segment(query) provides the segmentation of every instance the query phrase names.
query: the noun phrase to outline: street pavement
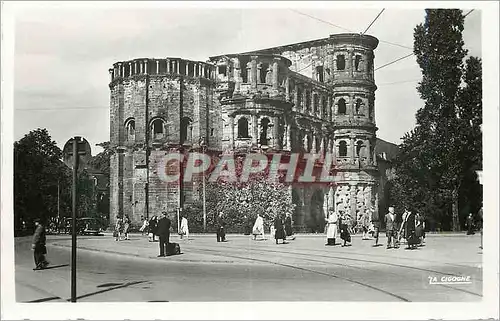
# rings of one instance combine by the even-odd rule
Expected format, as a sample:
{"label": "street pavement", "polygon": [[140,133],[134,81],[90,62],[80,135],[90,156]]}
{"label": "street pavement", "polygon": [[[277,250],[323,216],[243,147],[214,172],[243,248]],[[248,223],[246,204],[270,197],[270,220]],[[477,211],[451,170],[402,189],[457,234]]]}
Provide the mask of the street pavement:
{"label": "street pavement", "polygon": [[[158,243],[148,242],[147,237],[133,233],[130,240],[117,242],[110,234],[101,236],[78,237],[77,282],[77,302],[149,302],[238,301],[347,301],[428,302],[480,301],[482,297],[482,252],[479,248],[480,235],[450,234],[428,235],[425,245],[415,250],[395,249],[385,249],[385,236],[380,239],[382,246],[373,247],[373,240],[362,240],[360,236],[354,236],[351,247],[326,247],[324,235],[300,235],[286,244],[275,245],[274,240],[255,241],[249,236],[228,234],[228,242],[218,243],[214,235],[190,235],[190,240],[180,240],[176,234],[170,240],[181,244],[182,255],[158,258]],[[66,235],[48,236],[47,246],[50,269],[33,272],[33,257],[30,237],[15,238],[15,251],[16,301],[21,302],[65,302],[70,299],[71,236]],[[430,279],[434,283],[442,283],[442,276],[470,276],[470,282],[459,284],[430,284]]]}

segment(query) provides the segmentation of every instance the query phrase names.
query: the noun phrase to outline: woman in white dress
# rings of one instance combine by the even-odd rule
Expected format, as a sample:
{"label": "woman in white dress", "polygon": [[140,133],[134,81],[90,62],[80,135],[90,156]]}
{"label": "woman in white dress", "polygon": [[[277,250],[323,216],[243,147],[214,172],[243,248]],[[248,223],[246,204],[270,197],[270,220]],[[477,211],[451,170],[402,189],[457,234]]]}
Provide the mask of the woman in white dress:
{"label": "woman in white dress", "polygon": [[335,243],[336,239],[338,226],[337,227],[338,221],[338,216],[336,212],[335,212],[333,208],[329,209],[328,217],[326,218],[325,219],[327,227],[327,242],[325,245],[329,246],[333,245],[337,245]]}
{"label": "woman in white dress", "polygon": [[257,235],[261,235],[263,240],[265,240],[264,226],[264,222],[262,216],[259,214],[257,214],[257,217],[253,227],[252,232],[254,238],[252,239],[256,240]]}
{"label": "woman in white dress", "polygon": [[184,215],[181,220],[180,233],[180,238],[182,239],[185,234],[187,240],[189,240],[189,232],[188,221],[186,217]]}

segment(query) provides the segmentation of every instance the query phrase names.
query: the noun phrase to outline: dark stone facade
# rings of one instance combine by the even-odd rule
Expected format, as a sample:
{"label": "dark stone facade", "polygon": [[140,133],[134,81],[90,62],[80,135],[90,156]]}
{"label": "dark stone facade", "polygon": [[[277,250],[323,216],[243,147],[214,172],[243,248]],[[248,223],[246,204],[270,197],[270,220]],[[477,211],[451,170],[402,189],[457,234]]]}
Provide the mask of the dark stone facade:
{"label": "dark stone facade", "polygon": [[180,145],[187,149],[198,149],[202,140],[209,150],[222,153],[245,152],[264,150],[311,153],[319,156],[332,152],[337,174],[336,187],[318,187],[314,185],[289,189],[297,206],[294,219],[297,229],[322,230],[325,210],[328,206],[347,211],[354,217],[372,205],[377,207],[381,177],[377,162],[375,112],[374,51],[379,41],[371,36],[355,34],[337,34],[327,38],[252,52],[211,57],[206,63],[175,58],[141,59],[115,63],[110,71],[111,146],[114,152],[111,161],[111,220],[121,212],[136,222],[143,216],[157,214],[163,210],[174,211],[197,196],[192,187],[168,188],[158,179],[158,163],[167,152],[178,149]]}

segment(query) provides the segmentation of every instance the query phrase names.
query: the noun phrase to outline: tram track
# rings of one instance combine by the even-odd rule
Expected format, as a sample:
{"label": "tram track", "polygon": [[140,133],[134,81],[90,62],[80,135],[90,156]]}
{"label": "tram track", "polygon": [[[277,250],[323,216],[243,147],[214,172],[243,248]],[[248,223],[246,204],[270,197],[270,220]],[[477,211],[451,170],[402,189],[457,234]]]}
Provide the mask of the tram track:
{"label": "tram track", "polygon": [[[309,262],[313,262],[325,264],[331,264],[344,267],[376,272],[379,270],[377,270],[348,264],[315,259],[311,258],[309,253],[302,253],[294,251],[287,251],[285,252],[276,250],[248,248],[250,250],[259,253],[267,254],[270,252],[282,255],[287,254],[297,259],[297,257],[293,255],[308,256],[308,258],[298,258],[298,259]],[[431,272],[447,276],[451,276],[452,274],[434,270],[418,268],[391,263],[377,261],[348,258],[336,256],[330,256],[313,254],[313,256],[330,259],[344,260],[358,262],[378,264],[401,268],[405,268],[425,272]],[[482,297],[482,294],[444,284],[436,284],[437,286],[460,292],[479,297]],[[292,265],[275,262],[268,260],[257,259],[241,256],[242,257],[231,256],[227,255],[230,257],[264,262],[292,267]],[[205,248],[201,249],[212,253],[216,252],[223,256],[224,256],[224,252]],[[227,246],[222,246],[223,248],[235,250],[242,250],[238,248]],[[335,277],[352,281],[352,279],[337,276]],[[399,275],[398,273],[387,271],[387,273],[394,275]],[[355,281],[363,284],[363,282]]]}

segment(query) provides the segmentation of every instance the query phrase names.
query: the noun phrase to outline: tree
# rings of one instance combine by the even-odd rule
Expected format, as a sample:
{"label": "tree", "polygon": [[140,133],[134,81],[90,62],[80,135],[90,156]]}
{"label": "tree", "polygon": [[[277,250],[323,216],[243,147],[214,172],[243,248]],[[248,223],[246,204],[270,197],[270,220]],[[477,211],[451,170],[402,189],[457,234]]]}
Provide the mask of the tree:
{"label": "tree", "polygon": [[415,129],[403,137],[403,142],[400,147],[401,152],[396,161],[396,180],[393,193],[399,197],[401,207],[410,206],[420,211],[424,211],[445,225],[450,221],[453,230],[460,230],[460,208],[468,205],[459,202],[470,189],[464,184],[471,185],[471,174],[476,166],[480,166],[482,148],[480,127],[481,119],[481,64],[479,59],[472,57],[467,60],[466,67],[463,62],[467,52],[463,47],[462,31],[464,19],[461,10],[437,9],[428,9],[424,23],[417,26],[414,33],[414,51],[423,76],[417,90],[425,103],[423,107],[417,111]]}
{"label": "tree", "polygon": [[56,142],[54,142],[46,129],[37,129],[31,131],[18,141],[14,143],[14,206],[15,226],[18,230],[23,221],[29,224],[36,218],[48,219],[56,217],[58,212],[58,184],[60,192],[60,207],[63,213],[69,208],[70,193],[69,189],[71,176],[69,170],[61,161],[62,151],[58,148]]}

